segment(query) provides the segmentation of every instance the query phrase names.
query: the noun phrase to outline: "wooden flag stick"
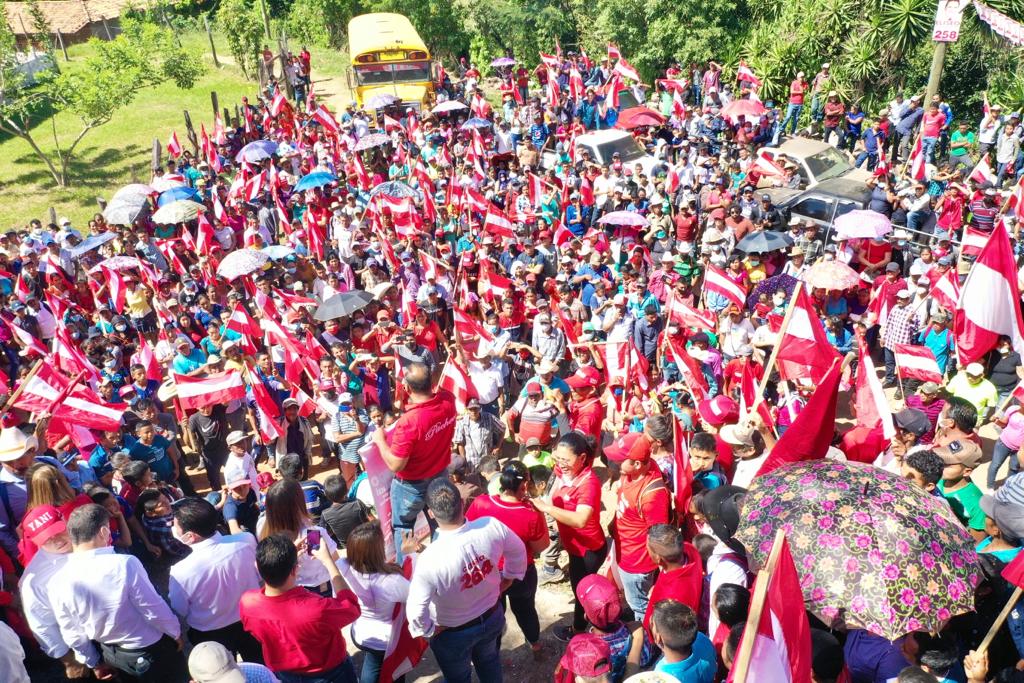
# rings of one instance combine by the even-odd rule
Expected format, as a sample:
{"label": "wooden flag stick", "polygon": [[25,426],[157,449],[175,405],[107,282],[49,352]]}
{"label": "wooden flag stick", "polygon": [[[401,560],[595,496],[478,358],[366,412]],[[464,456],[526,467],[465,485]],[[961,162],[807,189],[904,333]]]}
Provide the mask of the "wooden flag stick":
{"label": "wooden flag stick", "polygon": [[1002,610],[999,614],[983,640],[979,646],[975,651],[979,656],[986,652],[992,641],[1012,610],[1014,608],[1024,592],[1024,588],[1017,586]]}
{"label": "wooden flag stick", "polygon": [[44,359],[39,359],[25,378],[21,382],[12,394],[8,398],[0,409],[0,418],[10,409],[23,392],[26,387],[41,369],[44,363]]}
{"label": "wooden flag stick", "polygon": [[743,635],[733,668],[733,683],[745,683],[749,669],[752,653],[765,603],[769,580],[776,567],[780,555],[785,534],[784,530],[780,528],[776,532],[772,547],[766,564],[757,574],[754,592]]}

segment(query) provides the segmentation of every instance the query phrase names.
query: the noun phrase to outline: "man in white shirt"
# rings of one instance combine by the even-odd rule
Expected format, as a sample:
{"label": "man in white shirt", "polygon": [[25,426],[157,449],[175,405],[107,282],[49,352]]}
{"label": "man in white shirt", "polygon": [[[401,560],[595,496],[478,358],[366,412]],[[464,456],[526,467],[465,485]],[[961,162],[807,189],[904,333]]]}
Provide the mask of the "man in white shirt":
{"label": "man in white shirt", "polygon": [[414,571],[407,603],[407,613],[411,635],[430,637],[431,647],[444,677],[449,683],[470,683],[474,666],[481,683],[502,683],[502,667],[498,641],[506,622],[499,601],[501,593],[515,580],[524,578],[528,554],[523,542],[506,526],[494,518],[487,517],[466,523],[459,489],[448,479],[437,479],[427,489],[427,511],[438,523],[438,537],[421,555]]}
{"label": "man in white shirt", "polygon": [[187,623],[189,641],[194,645],[210,641],[218,642],[234,654],[241,654],[243,661],[263,663],[262,648],[253,636],[244,630],[240,620],[239,605],[243,592],[260,588],[260,579],[256,567],[256,538],[247,532],[223,537],[217,530],[220,515],[211,503],[202,498],[184,498],[174,507],[172,533],[192,550],[191,554],[170,567],[169,598],[171,606]]}
{"label": "man in white shirt", "polygon": [[50,586],[53,578],[65,565],[72,548],[64,520],[57,509],[47,504],[31,509],[22,524],[25,537],[39,548],[26,567],[19,583],[19,589],[23,609],[29,626],[46,655],[62,661],[66,675],[69,679],[83,678],[87,673],[84,666],[76,662],[74,653],[62,637],[50,600]]}
{"label": "man in white shirt", "polygon": [[63,639],[75,652],[77,660],[91,668],[100,680],[109,679],[115,668],[122,673],[122,679],[161,683],[179,683],[189,675],[181,650],[183,645],[178,619],[151,584],[141,563],[135,556],[116,554],[111,544],[110,515],[101,505],[90,504],[78,508],[70,514],[66,524],[73,550],[65,565],[54,577],[49,587],[53,608]]}

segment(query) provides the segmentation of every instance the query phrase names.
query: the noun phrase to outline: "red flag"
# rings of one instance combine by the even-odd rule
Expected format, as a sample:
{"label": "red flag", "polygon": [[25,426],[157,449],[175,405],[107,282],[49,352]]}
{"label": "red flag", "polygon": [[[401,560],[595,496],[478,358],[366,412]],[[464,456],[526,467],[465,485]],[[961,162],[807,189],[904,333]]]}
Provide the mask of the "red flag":
{"label": "red flag", "polygon": [[541,61],[544,65],[550,69],[557,71],[560,67],[560,60],[555,56],[546,54],[541,52],[539,54]]}
{"label": "red flag", "polygon": [[[32,412],[49,412],[72,423],[93,429],[115,431],[119,429],[124,410],[106,403],[86,385],[78,384],[67,394],[71,380],[52,366],[44,364],[36,375],[26,384],[18,400],[14,402],[14,406]],[[60,400],[56,407],[53,402]]]}
{"label": "red flag", "polygon": [[126,299],[126,284],[124,280],[118,272],[105,266],[101,266],[101,271],[107,279],[109,297],[114,310],[119,313],[124,310]]}
{"label": "red flag", "polygon": [[914,379],[924,382],[934,382],[941,385],[943,381],[943,376],[934,355],[931,350],[924,346],[906,345],[896,344],[894,348],[895,360],[901,379]]}
{"label": "red flag", "polygon": [[814,383],[819,383],[832,366],[834,360],[839,359],[839,354],[829,342],[821,322],[814,310],[811,299],[801,287],[798,293],[788,326],[778,344],[778,370],[783,379],[790,380],[801,378],[810,378]]}
{"label": "red flag", "polygon": [[277,117],[283,109],[289,106],[287,102],[286,98],[279,88],[275,88],[273,98],[270,107],[270,113],[272,117]]}
{"label": "red flag", "polygon": [[[414,638],[409,631],[404,601],[398,601],[395,606],[392,616],[391,632],[380,671],[379,679],[380,683],[388,683],[411,671],[419,662],[429,646],[426,638]],[[403,574],[407,580],[411,579],[414,565],[414,555],[405,557],[403,568]]]}
{"label": "red flag", "polygon": [[[747,415],[754,407],[765,425],[773,427],[775,422],[768,405],[758,394],[757,388],[760,376],[763,376],[763,369],[748,356],[743,365],[740,386],[740,414]],[[756,370],[761,370],[760,374]]]}
{"label": "red flag", "polygon": [[484,229],[502,237],[516,238],[515,227],[511,220],[499,209],[489,204],[484,222]]}
{"label": "red flag", "polygon": [[218,244],[213,227],[207,218],[205,214],[199,214],[197,221],[197,232],[196,249],[198,253],[202,254],[209,255],[213,246]]}
{"label": "red flag", "polygon": [[[800,580],[786,538],[782,537],[777,561],[773,571],[759,573],[757,581],[768,581],[763,609],[755,633],[748,628],[743,633],[740,649],[747,638],[754,638],[746,680],[752,683],[756,681],[771,681],[775,683],[806,683],[811,681],[811,643],[809,621],[801,603],[802,590]],[[771,539],[765,539],[762,543],[770,548],[773,544]],[[733,680],[735,667],[727,680]],[[798,608],[794,608],[794,599],[798,604]]]}
{"label": "red flag", "polygon": [[638,83],[643,82],[637,70],[624,59],[620,57],[615,66],[614,71],[623,77],[631,79]]}
{"label": "red flag", "polygon": [[192,377],[171,372],[172,378],[177,386],[178,400],[184,409],[197,409],[208,405],[223,404],[233,400],[240,400],[245,398],[245,385],[239,372],[235,371],[229,371],[200,377]]}
{"label": "red flag", "polygon": [[607,47],[607,57],[609,61],[616,60],[621,58],[621,53],[617,45],[608,42]]}
{"label": "red flag", "polygon": [[717,328],[717,321],[714,312],[709,310],[696,310],[674,296],[670,295],[666,306],[667,316],[669,320],[676,322],[684,327],[692,327],[712,331]]}
{"label": "red flag", "polygon": [[262,336],[262,330],[259,324],[250,316],[245,308],[240,304],[236,304],[226,325],[226,329],[251,337],[258,338]]}
{"label": "red flag", "polygon": [[[967,226],[964,230],[961,246],[961,251],[964,256],[978,257],[989,241],[991,234]],[[952,268],[949,272],[955,276],[955,272]]]}
{"label": "red flag", "polygon": [[821,380],[805,407],[771,450],[770,454],[761,466],[756,476],[767,474],[783,464],[823,458],[827,452],[834,435],[838,390],[841,377],[841,364],[837,358]]}
{"label": "red flag", "polygon": [[910,175],[913,180],[922,181],[926,179],[926,160],[923,148],[922,137],[919,135],[914,146],[909,158],[910,171]]}
{"label": "red flag", "polygon": [[941,307],[949,311],[955,310],[960,297],[960,290],[959,281],[955,269],[950,269],[946,274],[940,277],[935,281],[930,290],[930,296],[934,298]]}
{"label": "red flag", "polygon": [[[512,282],[510,279],[500,275],[489,268],[485,268],[481,267],[479,282],[485,289],[483,291],[492,293],[494,297],[506,297],[512,288]],[[482,262],[482,266],[487,262]]]}
{"label": "red flag", "polygon": [[687,435],[679,419],[673,415],[672,419],[673,429],[673,464],[672,473],[675,510],[677,515],[677,519],[682,520],[689,512],[689,505],[692,495],[693,473],[688,450]]}
{"label": "red flag", "polygon": [[719,294],[738,306],[741,310],[745,307],[746,291],[743,287],[728,277],[725,272],[715,266],[709,265],[706,270],[704,285],[705,290]]}
{"label": "red flag", "polygon": [[762,84],[762,81],[756,77],[754,73],[746,63],[741,60],[737,70],[737,80],[750,83],[756,88]]}
{"label": "red flag", "polygon": [[476,320],[461,310],[456,308],[453,312],[454,325],[456,332],[463,336],[471,339],[480,338],[492,343],[496,339],[487,329]]}
{"label": "red flag", "polygon": [[340,130],[338,122],[324,105],[320,105],[311,115],[311,119],[319,123],[324,129],[332,134],[337,135]]}
{"label": "red flag", "polygon": [[145,368],[146,376],[148,380],[163,381],[163,374],[160,366],[155,356],[154,350],[140,333],[138,341],[137,351],[133,358],[133,362],[137,362]]}
{"label": "red flag", "polygon": [[456,407],[458,412],[463,412],[469,399],[476,396],[476,389],[464,370],[450,358],[445,364],[438,382],[438,389],[443,389],[451,393],[455,398]]}
{"label": "red flag", "polygon": [[569,97],[576,101],[582,98],[584,93],[584,82],[582,76],[576,67],[575,66],[570,70],[569,87]]}
{"label": "red flag", "polygon": [[889,439],[895,435],[895,429],[890,408],[880,381],[875,371],[875,367],[864,341],[859,340],[859,362],[856,379],[854,399],[854,407],[857,425],[869,429],[874,429],[882,425],[884,438]]}
{"label": "red flag", "polygon": [[177,136],[176,131],[172,131],[170,138],[167,144],[167,149],[169,156],[175,159],[179,158],[182,154],[183,150]]}
{"label": "red flag", "polygon": [[960,307],[956,310],[954,326],[957,350],[962,363],[967,364],[978,360],[994,347],[1000,334],[1009,336],[1013,347],[1018,353],[1024,353],[1024,324],[1020,309],[1020,294],[1017,282],[1017,271],[1010,241],[1004,225],[997,223],[990,239],[969,272],[961,291]]}
{"label": "red flag", "polygon": [[989,163],[989,157],[986,153],[978,162],[970,174],[969,179],[974,181],[980,185],[987,184],[994,186],[997,185],[998,178],[996,174],[992,169]]}

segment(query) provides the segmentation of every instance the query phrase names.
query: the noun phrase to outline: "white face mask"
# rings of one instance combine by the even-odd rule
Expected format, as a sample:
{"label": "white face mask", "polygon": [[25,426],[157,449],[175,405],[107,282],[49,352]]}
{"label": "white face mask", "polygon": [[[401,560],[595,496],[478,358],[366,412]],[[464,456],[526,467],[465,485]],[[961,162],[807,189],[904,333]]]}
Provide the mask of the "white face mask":
{"label": "white face mask", "polygon": [[916,291],[920,294],[924,295],[928,292],[928,288],[924,286],[917,286]]}

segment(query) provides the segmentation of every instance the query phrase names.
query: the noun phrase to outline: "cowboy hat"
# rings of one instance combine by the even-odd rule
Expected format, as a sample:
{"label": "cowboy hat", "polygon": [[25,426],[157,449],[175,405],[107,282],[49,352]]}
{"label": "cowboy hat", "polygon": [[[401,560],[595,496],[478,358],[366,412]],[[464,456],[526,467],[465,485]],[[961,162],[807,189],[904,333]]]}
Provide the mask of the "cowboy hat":
{"label": "cowboy hat", "polygon": [[23,431],[16,427],[5,427],[0,432],[0,462],[11,462],[19,459],[29,450],[38,448],[38,442],[36,436],[26,436]]}

